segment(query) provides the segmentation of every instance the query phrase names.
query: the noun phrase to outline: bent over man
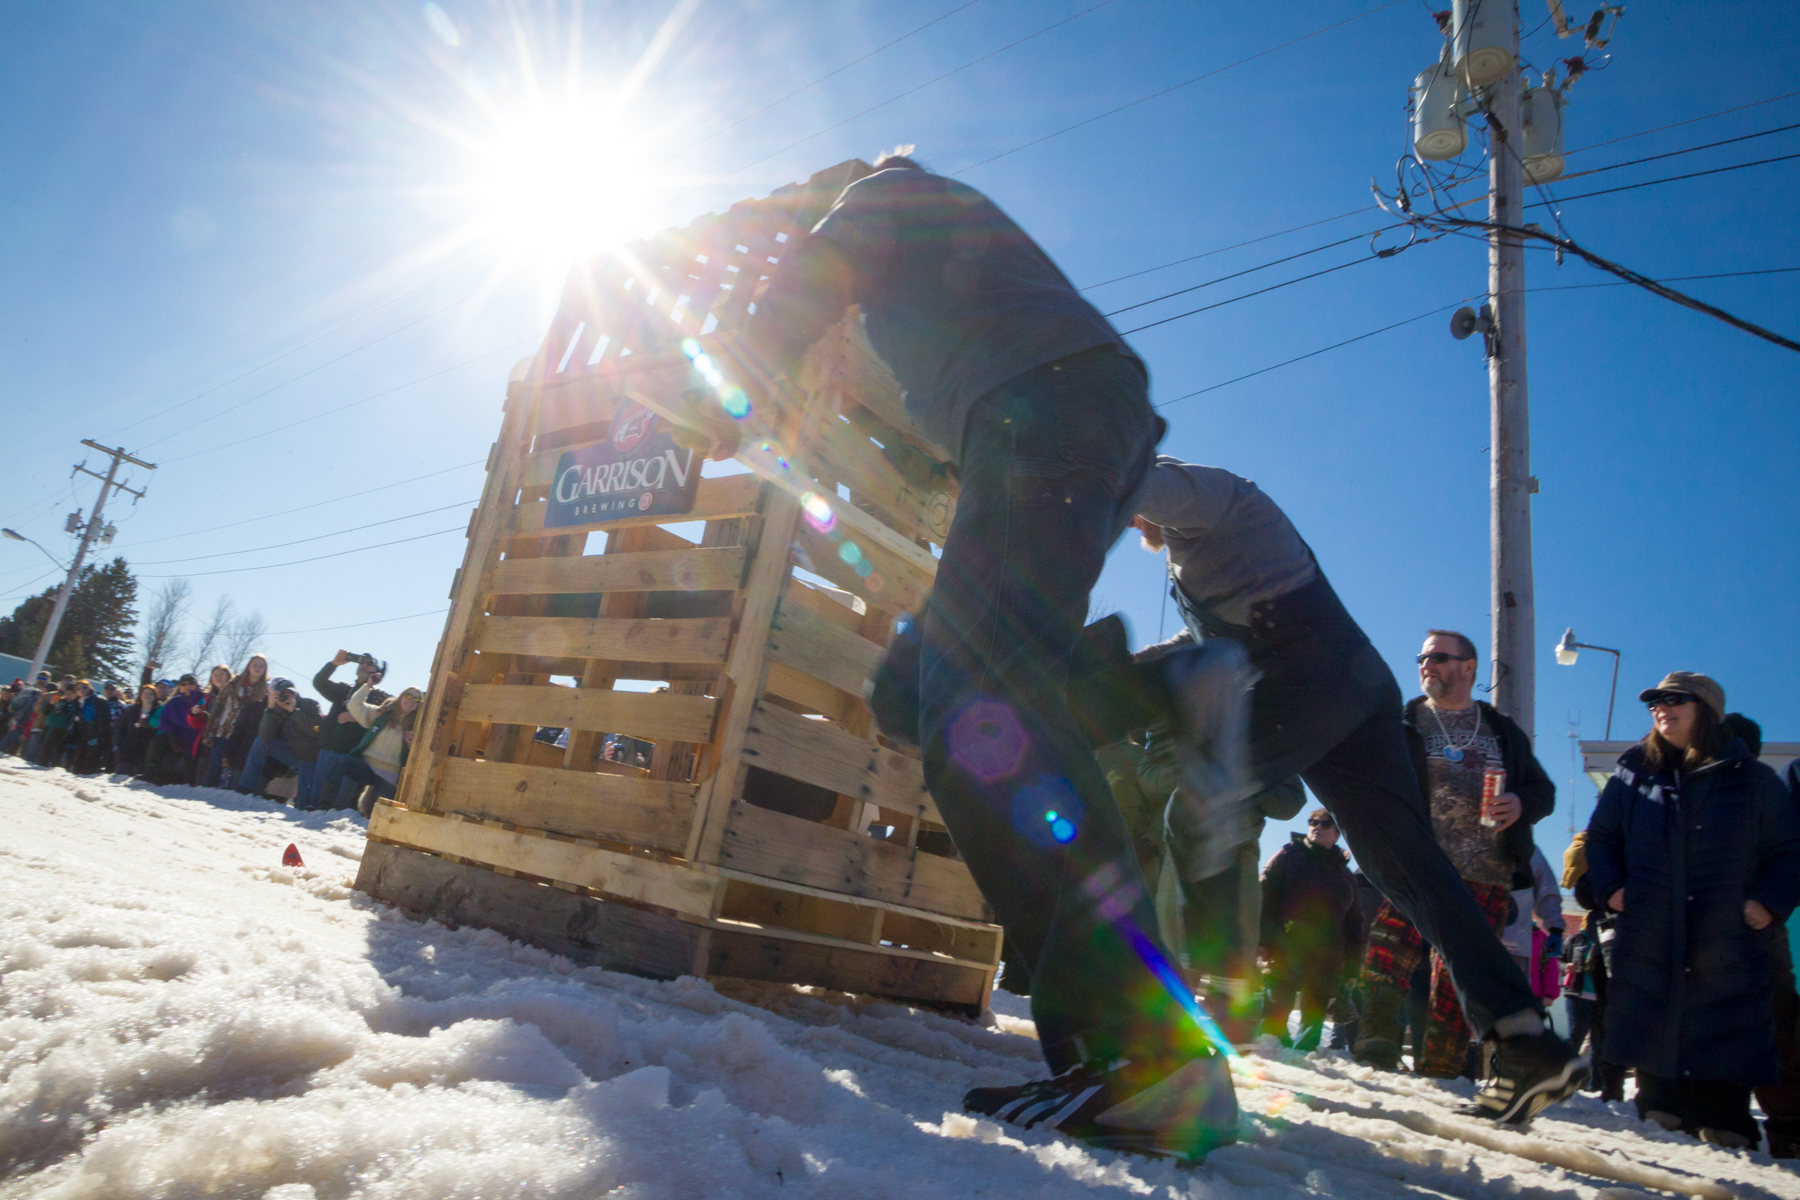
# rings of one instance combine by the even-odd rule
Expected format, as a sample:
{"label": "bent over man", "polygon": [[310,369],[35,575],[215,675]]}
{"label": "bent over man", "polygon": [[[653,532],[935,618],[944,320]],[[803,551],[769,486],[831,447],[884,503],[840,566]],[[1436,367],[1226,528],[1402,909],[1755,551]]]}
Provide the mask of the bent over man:
{"label": "bent over man", "polygon": [[1490,1046],[1490,1075],[1478,1098],[1484,1110],[1501,1121],[1520,1121],[1576,1091],[1587,1068],[1549,1028],[1540,1003],[1438,841],[1403,732],[1401,696],[1393,675],[1331,588],[1310,550],[1281,509],[1251,482],[1224,470],[1159,457],[1136,504],[1147,544],[1166,543],[1174,598],[1187,627],[1177,639],[1231,638],[1243,644],[1261,676],[1252,693],[1249,737],[1253,777],[1265,787],[1297,773],[1326,806],[1369,879],[1441,954],[1471,1023]]}
{"label": "bent over man", "polygon": [[870,341],[902,385],[909,413],[956,461],[962,490],[920,629],[917,725],[927,784],[961,854],[1029,972],[1032,1011],[1052,1079],[1014,1088],[977,1088],[964,1099],[969,1111],[1030,1126],[1046,1125],[1101,1146],[1195,1157],[1235,1136],[1237,1107],[1221,1052],[1202,1031],[1202,1014],[1162,944],[1131,840],[1105,779],[1065,700],[1066,677],[1107,550],[1122,532],[1166,424],[1150,409],[1143,363],[1037,245],[985,195],[896,154],[849,188],[778,269],[738,344],[756,375],[792,371],[804,351],[854,303],[860,307]]}

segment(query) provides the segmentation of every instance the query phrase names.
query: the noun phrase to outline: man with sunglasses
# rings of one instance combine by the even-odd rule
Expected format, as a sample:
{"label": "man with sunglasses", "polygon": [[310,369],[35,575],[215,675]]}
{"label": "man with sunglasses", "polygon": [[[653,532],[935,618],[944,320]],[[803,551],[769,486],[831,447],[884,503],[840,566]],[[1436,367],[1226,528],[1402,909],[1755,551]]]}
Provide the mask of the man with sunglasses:
{"label": "man with sunglasses", "polygon": [[[1270,1004],[1261,1030],[1303,1051],[1317,1050],[1328,1008],[1338,998],[1342,986],[1347,953],[1362,943],[1356,887],[1345,852],[1337,845],[1340,833],[1333,817],[1321,807],[1309,815],[1307,834],[1296,834],[1273,855],[1261,875],[1261,926],[1259,946],[1269,962],[1265,976]],[[1289,1040],[1287,1025],[1297,996],[1302,1023],[1297,1037]]]}
{"label": "man with sunglasses", "polygon": [[[1553,811],[1555,790],[1523,730],[1495,708],[1472,698],[1479,660],[1472,640],[1451,630],[1430,630],[1417,659],[1423,695],[1408,703],[1402,720],[1412,767],[1428,807],[1433,833],[1497,937],[1506,927],[1509,897],[1521,870],[1528,882],[1533,851],[1532,826]],[[1430,950],[1429,941],[1392,903],[1382,905],[1372,926],[1362,980],[1365,995],[1356,1054],[1359,1059],[1390,1071],[1400,1064],[1400,1012],[1414,974]],[[1430,1077],[1453,1078],[1464,1072],[1471,1035],[1444,959],[1434,953],[1425,1036],[1415,1070]],[[1493,767],[1505,771],[1505,789],[1482,815],[1484,773]]]}

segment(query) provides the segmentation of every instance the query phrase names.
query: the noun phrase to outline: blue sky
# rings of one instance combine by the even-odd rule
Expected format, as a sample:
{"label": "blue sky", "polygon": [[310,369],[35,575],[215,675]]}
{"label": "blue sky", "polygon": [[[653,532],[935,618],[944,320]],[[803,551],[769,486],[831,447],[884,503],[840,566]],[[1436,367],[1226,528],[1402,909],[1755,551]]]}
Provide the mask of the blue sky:
{"label": "blue sky", "polygon": [[[265,615],[278,668],[306,676],[341,645],[390,658],[395,682],[424,682],[441,617],[452,573],[498,415],[507,368],[540,338],[573,250],[560,234],[571,209],[616,233],[649,232],[898,142],[994,196],[1085,286],[1360,208],[1404,148],[1406,86],[1440,44],[1424,4],[1313,0],[1276,6],[1068,0],[591,4],[571,9],[444,0],[415,4],[11,6],[0,13],[0,368],[7,424],[0,520],[63,552],[62,515],[93,498],[67,477],[83,436],[120,444],[160,464],[142,504],[117,508],[118,548],[143,575],[189,575],[202,613],[222,591]],[[1635,692],[1672,668],[1709,671],[1774,740],[1800,740],[1790,689],[1799,672],[1794,355],[1629,287],[1535,292],[1529,302],[1541,757],[1559,782],[1573,776],[1568,723],[1597,738],[1608,700],[1604,657],[1556,668],[1549,651],[1564,627],[1625,652],[1617,736],[1642,732]],[[1451,625],[1487,644],[1487,383],[1477,341],[1454,342],[1440,315],[1170,406],[1167,452],[1251,476],[1289,511],[1408,690],[1423,628]],[[1481,292],[1484,247],[1450,238],[1134,335],[1162,402]],[[1571,150],[1792,92],[1800,12],[1787,5],[1637,3],[1619,26],[1610,65],[1576,84],[1566,117]],[[1780,198],[1800,175],[1789,162],[1567,203],[1562,221],[1575,239],[1657,278],[1800,266],[1791,212]],[[1106,311],[1376,227],[1364,213],[1093,290]],[[1570,155],[1573,172],[1800,122],[1799,96]],[[1771,274],[1676,285],[1791,336],[1800,331],[1800,274]],[[1150,641],[1163,619],[1158,564],[1127,540],[1115,550],[1096,598]],[[1795,152],[1799,130],[1564,184],[1563,195]],[[1207,303],[1359,256],[1354,243],[1197,293]],[[0,542],[0,605],[45,585],[35,549]],[[1607,282],[1596,270],[1532,253],[1532,288]],[[1525,43],[1539,66],[1579,49],[1543,29]],[[928,28],[769,108],[772,102],[941,16]],[[1539,829],[1547,851],[1566,841],[1567,807]],[[405,538],[417,540],[295,566],[271,565]],[[1107,117],[1107,111],[1225,66],[1224,71]],[[1584,823],[1593,789],[1580,781],[1564,791]],[[1146,321],[1198,305],[1171,300],[1140,311]],[[1541,0],[1523,0],[1526,28],[1544,19]]]}

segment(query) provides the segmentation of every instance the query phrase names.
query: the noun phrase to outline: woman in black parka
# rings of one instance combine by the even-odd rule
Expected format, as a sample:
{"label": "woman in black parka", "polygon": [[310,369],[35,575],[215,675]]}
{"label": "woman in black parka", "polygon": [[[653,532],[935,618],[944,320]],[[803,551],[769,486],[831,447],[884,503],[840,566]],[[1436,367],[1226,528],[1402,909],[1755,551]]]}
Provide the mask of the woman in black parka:
{"label": "woman in black parka", "polygon": [[1641,743],[1626,752],[1603,791],[1587,832],[1587,861],[1594,897],[1617,914],[1603,1059],[1637,1069],[1639,1114],[1724,1146],[1754,1146],[1760,1136],[1749,1110],[1750,1088],[1777,1080],[1770,972],[1771,941],[1800,894],[1800,817],[1779,778],[1724,727],[1724,691],[1707,676],[1677,671],[1639,697],[1650,706],[1654,727]]}

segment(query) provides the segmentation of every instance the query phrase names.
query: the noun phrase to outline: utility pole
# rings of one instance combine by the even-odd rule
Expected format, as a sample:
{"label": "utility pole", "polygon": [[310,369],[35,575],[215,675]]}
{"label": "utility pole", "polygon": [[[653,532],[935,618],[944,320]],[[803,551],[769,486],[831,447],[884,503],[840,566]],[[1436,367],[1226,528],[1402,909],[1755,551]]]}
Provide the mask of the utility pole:
{"label": "utility pole", "polygon": [[142,500],[144,493],[116,482],[116,477],[123,461],[154,471],[156,466],[129,455],[122,449],[108,448],[84,438],[82,444],[110,456],[112,461],[107,474],[103,477],[79,464],[74,470],[102,481],[102,487],[65,580],[58,594],[48,622],[41,637],[28,673],[28,680],[34,680],[43,667],[54,641],[88,550],[103,528],[103,509],[111,491],[120,489]]}
{"label": "utility pole", "polygon": [[[1534,733],[1535,669],[1534,604],[1530,496],[1537,490],[1530,463],[1526,345],[1525,268],[1522,238],[1495,230],[1489,233],[1489,300],[1494,328],[1489,340],[1490,440],[1491,654],[1494,705],[1530,735]],[[1493,225],[1522,227],[1524,131],[1521,75],[1516,65],[1491,87],[1488,107],[1490,130],[1489,220]],[[1516,0],[1506,0],[1511,62],[1518,63],[1518,18]]]}

